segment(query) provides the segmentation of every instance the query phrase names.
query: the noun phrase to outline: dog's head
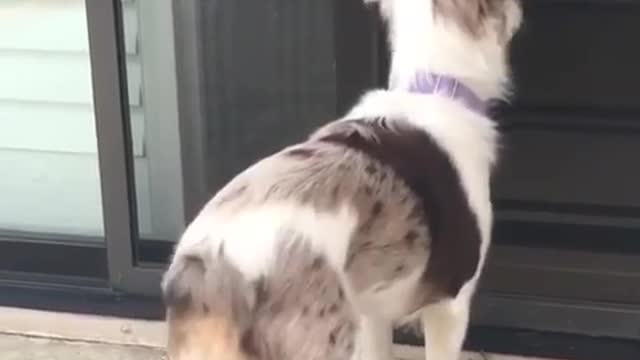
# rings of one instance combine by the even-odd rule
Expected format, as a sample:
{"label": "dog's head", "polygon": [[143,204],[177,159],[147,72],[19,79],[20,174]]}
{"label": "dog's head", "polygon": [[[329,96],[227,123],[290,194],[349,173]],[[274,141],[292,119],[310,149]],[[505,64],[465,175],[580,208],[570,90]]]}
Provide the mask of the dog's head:
{"label": "dog's head", "polygon": [[393,53],[392,77],[397,84],[409,81],[413,75],[416,67],[436,72],[446,73],[464,79],[474,84],[473,88],[484,98],[503,98],[509,93],[510,75],[508,58],[510,42],[520,26],[522,19],[522,12],[519,0],[364,0],[368,2],[378,3],[381,14],[389,26],[389,38]]}
{"label": "dog's head", "polygon": [[475,38],[479,38],[487,36],[496,38],[503,44],[508,43],[520,26],[522,19],[522,12],[519,0],[431,0],[433,3],[433,12],[435,17],[450,20],[456,23],[458,27],[471,36]]}
{"label": "dog's head", "polygon": [[435,20],[439,21],[452,22],[462,31],[475,38],[486,36],[493,36],[503,41],[508,42],[519,27],[522,20],[522,12],[519,0],[364,0],[365,3],[378,3],[382,14],[388,20],[392,19],[394,8],[402,3],[413,2],[424,3],[426,9],[430,10]]}
{"label": "dog's head", "polygon": [[254,350],[247,340],[250,340],[252,308],[255,303],[255,286],[246,281],[240,273],[229,263],[223,259],[208,260],[199,256],[176,256],[163,280],[163,295],[167,310],[167,321],[169,329],[168,356],[170,360],[255,360]]}

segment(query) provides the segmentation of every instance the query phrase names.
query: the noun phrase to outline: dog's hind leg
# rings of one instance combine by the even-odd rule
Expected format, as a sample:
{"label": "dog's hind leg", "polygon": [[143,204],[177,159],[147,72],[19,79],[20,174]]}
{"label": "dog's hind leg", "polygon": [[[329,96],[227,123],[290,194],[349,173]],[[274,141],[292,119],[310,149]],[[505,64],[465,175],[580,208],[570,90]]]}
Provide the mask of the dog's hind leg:
{"label": "dog's hind leg", "polygon": [[392,325],[389,321],[364,315],[361,316],[353,360],[393,360],[392,349],[393,340],[392,337]]}
{"label": "dog's hind leg", "polygon": [[470,296],[466,293],[462,292],[454,299],[445,299],[437,303],[428,306],[423,309],[422,318],[424,333],[426,352],[426,360],[459,360],[463,343],[467,330],[469,318]]}

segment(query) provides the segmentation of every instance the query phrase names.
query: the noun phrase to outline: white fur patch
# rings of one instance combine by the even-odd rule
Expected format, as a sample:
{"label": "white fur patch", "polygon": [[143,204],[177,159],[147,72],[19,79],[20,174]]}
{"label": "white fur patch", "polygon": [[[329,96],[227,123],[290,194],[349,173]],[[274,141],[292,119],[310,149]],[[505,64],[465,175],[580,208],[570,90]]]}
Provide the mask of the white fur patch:
{"label": "white fur patch", "polygon": [[424,272],[424,267],[418,267],[413,272],[402,278],[394,281],[387,287],[382,290],[378,291],[376,287],[387,285],[383,283],[375,284],[370,288],[361,293],[355,295],[354,300],[360,313],[381,319],[391,324],[403,318],[413,310],[415,292]]}
{"label": "white fur patch", "polygon": [[282,230],[291,230],[304,236],[318,252],[325,255],[330,263],[337,269],[341,269],[344,264],[350,239],[357,223],[357,214],[349,206],[344,205],[334,212],[321,212],[310,206],[299,205],[292,202],[282,202],[278,203],[267,203],[245,209],[233,215],[211,209],[203,211],[188,228],[176,251],[176,256],[187,254],[202,254],[207,251],[214,256],[224,242],[224,254],[250,281],[266,273],[275,259],[275,250],[280,241],[290,240],[282,238]]}

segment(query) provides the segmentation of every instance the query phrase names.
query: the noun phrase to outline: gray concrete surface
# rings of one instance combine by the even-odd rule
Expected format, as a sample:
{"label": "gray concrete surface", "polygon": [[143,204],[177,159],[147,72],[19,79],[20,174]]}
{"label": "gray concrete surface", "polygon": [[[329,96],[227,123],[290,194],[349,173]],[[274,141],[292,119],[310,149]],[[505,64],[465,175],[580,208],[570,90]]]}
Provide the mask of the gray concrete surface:
{"label": "gray concrete surface", "polygon": [[163,354],[160,350],[136,346],[129,346],[72,342],[59,340],[8,335],[0,335],[0,360],[163,360]]}
{"label": "gray concrete surface", "polygon": [[[16,308],[0,307],[0,360],[163,360],[163,354],[159,349],[167,343],[165,322],[105,317],[81,314],[60,313]],[[397,360],[424,360],[424,350],[419,347],[397,345],[394,349]],[[543,360],[545,359],[524,358],[517,356],[490,354],[464,353],[459,360]],[[73,341],[64,341],[55,339],[73,339]],[[110,344],[128,344],[126,345],[108,345]]]}
{"label": "gray concrete surface", "polygon": [[[35,337],[0,334],[0,360],[166,360],[162,351],[155,348],[130,345],[118,345],[59,340],[43,337]],[[543,359],[523,358],[514,356],[489,354],[465,353],[460,360],[545,360]],[[406,346],[395,346],[397,360],[422,360],[424,355],[421,348]]]}

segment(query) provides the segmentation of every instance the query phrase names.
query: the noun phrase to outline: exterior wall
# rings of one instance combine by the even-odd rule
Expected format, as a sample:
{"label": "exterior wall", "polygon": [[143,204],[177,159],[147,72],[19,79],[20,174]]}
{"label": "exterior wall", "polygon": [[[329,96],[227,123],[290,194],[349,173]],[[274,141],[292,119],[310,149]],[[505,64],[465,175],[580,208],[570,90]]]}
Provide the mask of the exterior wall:
{"label": "exterior wall", "polygon": [[[0,168],[5,169],[0,177],[0,228],[15,230],[97,236],[102,234],[102,212],[96,138],[86,13],[84,0],[25,0],[19,1],[0,2]],[[141,14],[136,0],[123,0],[123,11],[130,113],[136,174],[136,189],[140,232],[149,236],[169,237],[179,225],[162,218],[168,206],[150,179],[149,129],[157,131],[160,121],[149,124],[145,121],[145,113],[160,111],[144,103],[149,100],[144,91],[142,49],[146,44],[141,41]],[[156,192],[157,209],[151,210],[152,191]],[[159,110],[166,112],[172,101],[167,99],[168,104]],[[154,70],[154,63],[148,62],[149,71]],[[170,131],[176,137],[178,132]]]}

